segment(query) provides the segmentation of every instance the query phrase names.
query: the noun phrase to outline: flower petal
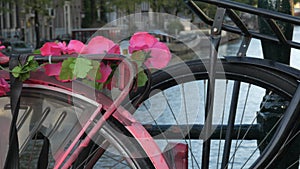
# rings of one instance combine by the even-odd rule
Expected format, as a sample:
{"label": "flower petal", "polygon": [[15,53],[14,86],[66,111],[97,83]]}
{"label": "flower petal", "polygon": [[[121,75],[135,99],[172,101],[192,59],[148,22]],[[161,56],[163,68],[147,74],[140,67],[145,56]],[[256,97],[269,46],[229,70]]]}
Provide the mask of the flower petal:
{"label": "flower petal", "polygon": [[144,64],[149,68],[152,68],[161,69],[167,66],[171,59],[171,54],[169,50],[166,50],[157,48],[153,48],[149,51],[151,51],[150,55],[151,57],[146,60]]}
{"label": "flower petal", "polygon": [[142,50],[150,48],[158,41],[155,37],[146,32],[136,32],[131,38],[129,42],[130,46],[129,47],[129,52],[132,53],[137,50]]}
{"label": "flower petal", "polygon": [[41,47],[40,52],[41,50],[41,55],[44,56],[54,55],[55,56],[59,56],[61,55],[61,51],[62,51],[60,47],[59,47],[57,43],[53,42],[48,42],[46,43]]}
{"label": "flower petal", "polygon": [[59,47],[53,47],[56,48],[60,48],[61,52],[63,52],[63,54],[66,54],[67,53],[67,49],[66,42],[58,42],[57,45]]}
{"label": "flower petal", "polygon": [[0,52],[0,64],[4,64],[9,62],[9,57],[8,57]]}
{"label": "flower petal", "polygon": [[97,37],[92,38],[89,42],[87,46],[83,49],[82,54],[105,54],[105,52],[107,52],[116,45],[115,44],[113,41],[112,41],[104,37],[100,36],[95,36]]}
{"label": "flower petal", "polygon": [[164,43],[160,42],[156,42],[151,48],[156,48],[168,51],[170,52],[168,46]]}
{"label": "flower petal", "polygon": [[6,82],[4,78],[0,78],[0,96],[6,95],[6,91],[7,92],[10,90],[9,87],[8,83]]}
{"label": "flower petal", "polygon": [[59,76],[60,72],[61,72],[62,62],[54,64],[47,64],[44,66],[45,72],[46,75],[49,76]]}
{"label": "flower petal", "polygon": [[114,45],[108,52],[108,54],[120,54],[120,46],[118,45]]}
{"label": "flower petal", "polygon": [[107,81],[108,78],[112,71],[111,67],[109,65],[105,65],[102,61],[100,67],[101,79],[96,81],[102,83],[103,83]]}
{"label": "flower petal", "polygon": [[85,46],[81,41],[75,40],[70,40],[69,45],[68,43],[67,50],[68,50],[67,53],[69,54],[76,53],[80,53]]}

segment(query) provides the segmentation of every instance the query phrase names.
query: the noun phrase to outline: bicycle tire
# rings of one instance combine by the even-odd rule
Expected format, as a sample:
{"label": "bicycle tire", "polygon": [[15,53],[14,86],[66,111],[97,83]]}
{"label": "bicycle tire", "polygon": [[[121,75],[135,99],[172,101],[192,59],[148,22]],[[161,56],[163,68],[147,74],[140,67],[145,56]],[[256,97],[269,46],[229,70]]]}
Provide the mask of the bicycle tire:
{"label": "bicycle tire", "polygon": [[[55,163],[54,159],[59,158],[60,154],[65,150],[69,143],[76,134],[74,131],[78,130],[81,124],[76,118],[77,109],[81,109],[85,111],[92,110],[97,106],[96,102],[81,95],[72,94],[70,91],[52,86],[32,84],[24,84],[21,97],[21,112],[19,118],[18,124],[20,144],[21,168],[36,168],[36,162],[39,157],[39,151],[43,145],[42,146],[40,135],[48,137],[51,147],[51,152],[49,155],[49,168],[53,167]],[[147,156],[144,150],[139,144],[137,140],[133,137],[125,126],[112,116],[99,132],[99,137],[102,142],[99,142],[113,147],[113,152],[105,151],[105,153],[112,153],[105,156],[108,160],[109,155],[115,156],[110,159],[117,158],[114,160],[110,160],[104,164],[99,163],[94,163],[96,168],[110,165],[114,165],[118,168],[154,168],[152,162]],[[2,107],[8,110],[9,108],[9,95],[0,98]],[[77,168],[85,168],[84,161],[80,161],[80,165],[78,161],[73,164]],[[38,141],[38,147],[33,147]],[[91,158],[94,155],[88,154]],[[116,161],[119,157],[121,161]],[[75,106],[74,102],[78,102]],[[36,139],[28,139],[31,137]],[[101,148],[99,144],[97,148]],[[115,165],[111,163],[115,161]],[[60,117],[64,114],[63,118]],[[62,124],[57,126],[56,124]],[[33,149],[38,149],[31,151]]]}
{"label": "bicycle tire", "polygon": [[[196,136],[191,136],[193,131],[190,132],[183,129],[192,130],[192,126],[196,126],[198,124],[191,124],[180,126],[177,119],[179,113],[176,112],[173,114],[172,110],[170,100],[165,92],[168,90],[178,97],[183,97],[179,94],[174,94],[175,90],[185,90],[175,86],[181,86],[188,85],[193,82],[207,80],[208,78],[207,68],[209,64],[209,60],[204,59],[202,60],[195,60],[171,66],[153,73],[150,95],[144,98],[138,105],[140,106],[134,113],[136,118],[144,122],[145,126],[151,126],[148,129],[152,136],[158,140],[164,140],[169,143],[169,140],[178,139],[177,137],[185,138],[186,139],[185,143],[191,146],[194,141],[190,141],[201,137],[201,132],[199,131]],[[267,60],[252,58],[246,58],[226,57],[228,58],[219,60],[217,64],[216,79],[223,79],[230,81],[236,81],[260,87],[266,91],[271,91],[279,95],[286,100],[290,100],[295,92],[298,85],[298,81],[300,72],[297,70],[279,63]],[[191,154],[189,156],[189,168],[201,168],[201,160],[195,159],[193,159],[195,155]],[[158,102],[164,102],[167,110],[155,110],[153,100],[151,100],[152,97],[159,100],[160,96],[157,95],[161,95],[162,99]],[[249,164],[244,164],[235,166],[235,161],[226,164],[226,168],[230,166],[236,168],[250,167],[258,157],[255,157],[252,161],[244,160]],[[164,118],[169,120],[167,121],[176,121],[169,125],[162,125],[162,128],[156,127],[156,131],[152,129],[156,126],[159,126],[160,121]],[[222,155],[221,157],[210,163],[214,163],[214,168],[220,167]],[[174,133],[172,127],[174,125],[179,125],[182,133]],[[149,112],[148,119],[140,118],[139,111],[144,112],[142,113]],[[248,127],[248,130],[243,137],[251,141],[253,136],[246,136],[246,134],[250,134],[251,131]],[[131,100],[135,100],[137,95],[133,95]],[[186,99],[184,95],[181,102],[185,102]],[[181,108],[185,106],[181,106],[180,109],[190,109],[188,108]],[[221,127],[227,124],[222,122]],[[189,153],[193,151],[190,146]],[[151,107],[155,111],[152,114]],[[167,113],[174,115],[162,115]],[[196,150],[198,154],[201,148]],[[192,120],[195,116],[190,115]],[[221,140],[216,137],[212,139]],[[190,90],[193,92],[197,92],[192,89]],[[223,143],[217,146],[223,146]],[[231,159],[233,157],[231,153],[230,155]],[[259,110],[255,110],[254,114]],[[190,163],[194,163],[192,167]],[[259,102],[262,102],[262,97]],[[164,99],[167,101],[160,101]],[[223,129],[221,128],[221,134]],[[223,151],[222,149],[218,151]]]}

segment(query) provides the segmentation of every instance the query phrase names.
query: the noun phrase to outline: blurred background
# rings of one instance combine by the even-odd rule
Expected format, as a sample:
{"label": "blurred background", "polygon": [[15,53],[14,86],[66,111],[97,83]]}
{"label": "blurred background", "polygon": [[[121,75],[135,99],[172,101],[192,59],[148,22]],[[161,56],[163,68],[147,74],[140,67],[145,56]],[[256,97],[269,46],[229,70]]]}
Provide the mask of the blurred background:
{"label": "blurred background", "polygon": [[[143,13],[150,16],[152,12],[157,12],[168,13],[182,18],[181,22],[172,23],[172,20],[167,23],[160,23],[165,25],[165,30],[168,34],[168,31],[178,34],[182,31],[192,31],[189,24],[192,23],[202,29],[207,29],[206,25],[191,13],[189,9],[185,6],[182,0],[96,0],[0,0],[0,41],[14,41],[18,40],[18,45],[34,48],[40,48],[44,42],[59,40],[68,42],[71,39],[77,39],[85,42],[89,36],[104,25],[117,19],[124,16],[135,13]],[[109,28],[106,30],[109,35],[120,33],[122,29],[131,29],[133,32],[139,29],[139,22],[144,22],[141,20],[137,20],[129,26],[125,24],[127,21],[121,21],[127,26],[122,26],[122,23],[116,23],[115,27]],[[210,16],[214,14],[214,8],[206,4],[201,4],[204,8],[206,13]],[[254,28],[257,27],[255,18],[245,15],[244,18],[248,20],[249,25]],[[239,0],[237,1],[256,6],[257,6],[257,0]],[[295,15],[299,14],[299,0],[294,0],[295,5],[294,7]]]}

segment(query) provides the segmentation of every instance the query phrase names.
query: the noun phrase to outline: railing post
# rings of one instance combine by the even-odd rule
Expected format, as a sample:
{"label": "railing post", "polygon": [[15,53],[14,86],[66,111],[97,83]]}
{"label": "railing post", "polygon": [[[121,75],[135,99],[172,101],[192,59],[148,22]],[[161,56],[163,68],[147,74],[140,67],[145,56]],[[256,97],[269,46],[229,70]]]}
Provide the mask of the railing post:
{"label": "railing post", "polygon": [[[268,136],[266,140],[258,140],[259,147],[260,151],[263,151],[271,139],[275,131],[272,131],[273,126],[275,126],[277,121],[278,121],[285,111],[289,103],[283,98],[275,94],[268,90],[267,93],[263,100],[261,105],[261,109],[258,113],[258,118],[257,120],[261,127],[262,132],[267,133],[271,132],[271,135]],[[264,58],[272,60],[286,64],[290,64],[290,57],[291,49],[289,46],[265,40],[261,40]],[[288,154],[281,155],[281,159],[274,162],[276,163],[270,167],[273,169],[281,169],[290,167],[290,169],[298,169],[299,162],[300,142],[300,136],[298,135],[296,139],[294,139],[291,145],[286,152]],[[258,7],[289,14],[293,15],[293,0],[276,0],[272,1],[266,0],[258,0]],[[293,35],[293,25],[288,23],[282,22],[277,22],[287,40],[291,40]],[[274,34],[265,20],[259,17],[259,32],[270,35]]]}

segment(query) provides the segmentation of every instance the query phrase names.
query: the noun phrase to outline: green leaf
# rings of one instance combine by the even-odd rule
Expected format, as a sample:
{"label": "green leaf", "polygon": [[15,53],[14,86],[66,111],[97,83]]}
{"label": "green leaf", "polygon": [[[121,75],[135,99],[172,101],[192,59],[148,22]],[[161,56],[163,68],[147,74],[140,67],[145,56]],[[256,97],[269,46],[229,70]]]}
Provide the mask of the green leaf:
{"label": "green leaf", "polygon": [[37,49],[33,51],[33,54],[37,54],[37,55],[41,54],[41,53],[40,49]]}
{"label": "green leaf", "polygon": [[145,85],[148,80],[147,75],[143,72],[145,71],[141,71],[138,73],[137,82],[138,87],[141,87]]}
{"label": "green leaf", "polygon": [[74,69],[74,75],[78,78],[85,78],[90,70],[93,68],[92,65],[92,64],[91,60],[84,58],[77,58],[76,61]]}
{"label": "green leaf", "polygon": [[74,67],[73,67],[69,65],[73,65],[71,64],[75,65],[76,58],[71,58],[71,57],[63,61],[61,70],[60,75],[60,79],[63,80],[68,80],[73,79],[74,75],[73,73],[74,71]]}
{"label": "green leaf", "polygon": [[12,73],[12,74],[15,78],[19,78],[19,80],[24,81],[30,77],[30,72],[33,71],[37,70],[39,66],[38,62],[34,60],[34,56],[29,56],[26,63],[23,65],[19,65],[13,68]]}
{"label": "green leaf", "polygon": [[28,73],[21,73],[19,77],[19,78],[21,81],[25,81],[25,80],[29,79],[30,75],[30,72],[26,72]]}
{"label": "green leaf", "polygon": [[29,56],[27,63],[24,65],[24,69],[28,70],[29,71],[33,71],[37,70],[37,69],[39,66],[38,62],[34,60],[34,56]]}
{"label": "green leaf", "polygon": [[100,63],[97,61],[92,61],[92,69],[88,72],[87,76],[88,76],[93,79],[96,80],[100,80],[102,76],[99,70],[100,68]]}
{"label": "green leaf", "polygon": [[146,58],[146,53],[142,51],[135,51],[131,56],[132,61],[136,62],[139,67],[142,66],[142,65],[144,62]]}
{"label": "green leaf", "polygon": [[32,62],[34,60],[34,56],[29,56],[27,60],[27,63]]}
{"label": "green leaf", "polygon": [[20,75],[21,70],[22,70],[21,66],[17,66],[13,68],[12,71],[12,75],[16,78],[18,78]]}

